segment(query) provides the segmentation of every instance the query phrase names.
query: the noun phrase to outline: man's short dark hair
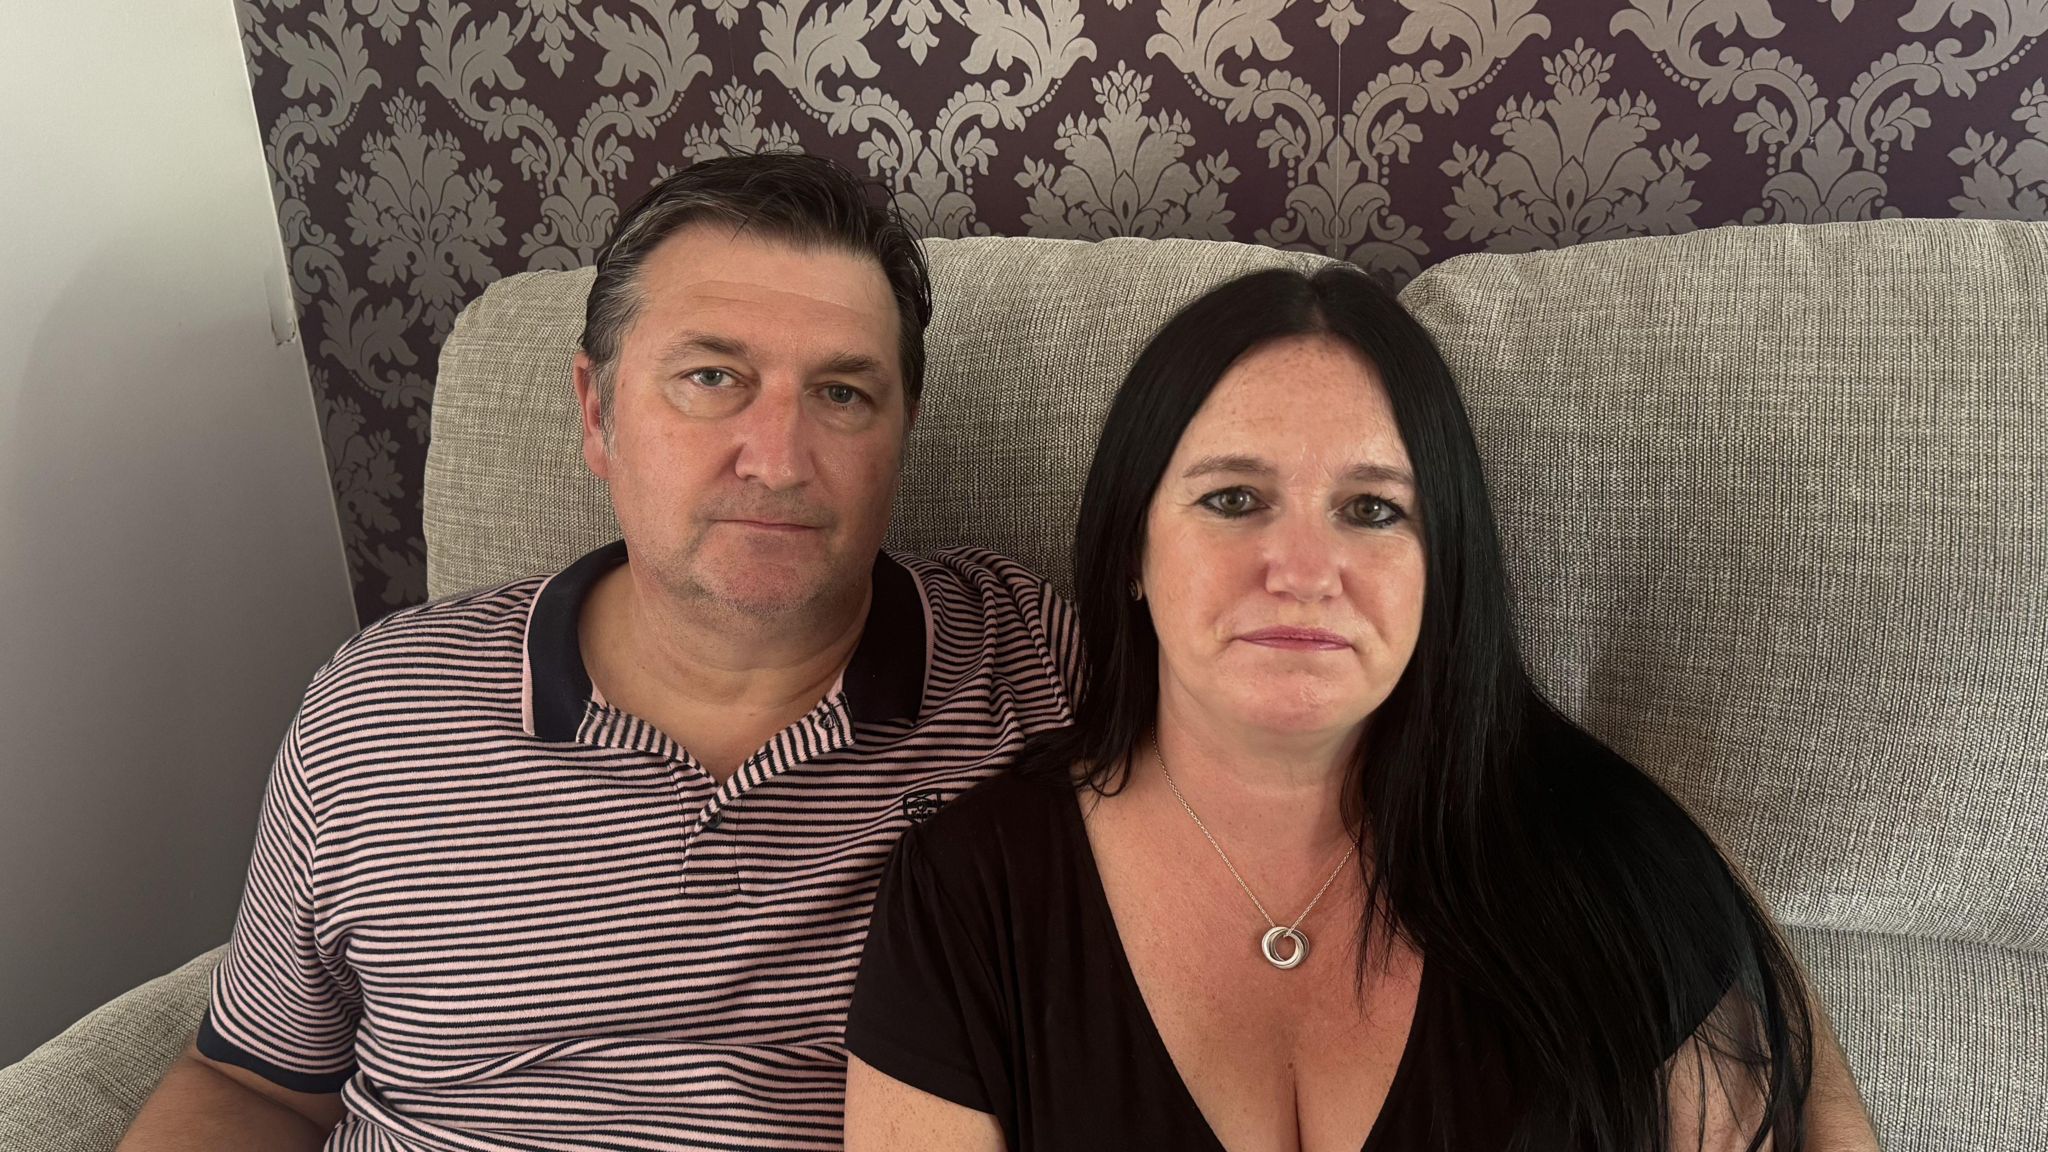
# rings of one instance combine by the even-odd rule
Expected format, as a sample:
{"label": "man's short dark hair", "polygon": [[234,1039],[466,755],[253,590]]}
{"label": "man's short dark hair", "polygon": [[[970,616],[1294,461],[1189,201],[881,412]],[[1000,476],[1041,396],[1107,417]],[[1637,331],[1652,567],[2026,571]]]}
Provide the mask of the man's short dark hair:
{"label": "man's short dark hair", "polygon": [[608,431],[617,360],[625,335],[642,303],[637,273],[649,254],[665,239],[686,226],[707,220],[729,223],[736,229],[802,246],[825,246],[874,257],[890,284],[899,317],[899,349],[907,406],[914,408],[921,393],[925,358],[923,333],[933,310],[928,270],[916,237],[897,214],[886,190],[823,157],[797,153],[762,153],[724,157],[694,164],[659,182],[624,214],[596,261],[596,277],[588,297],[581,347],[592,363],[603,421]]}

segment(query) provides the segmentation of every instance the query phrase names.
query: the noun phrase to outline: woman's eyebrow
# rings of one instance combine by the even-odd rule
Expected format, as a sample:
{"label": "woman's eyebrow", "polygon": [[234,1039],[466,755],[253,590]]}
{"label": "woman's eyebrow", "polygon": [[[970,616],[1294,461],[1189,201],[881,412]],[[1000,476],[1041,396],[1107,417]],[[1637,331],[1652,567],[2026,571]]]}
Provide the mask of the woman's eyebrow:
{"label": "woman's eyebrow", "polygon": [[1271,476],[1276,471],[1271,464],[1259,458],[1243,455],[1210,455],[1198,459],[1184,471],[1183,477],[1190,479],[1219,473],[1246,474],[1261,476]]}
{"label": "woman's eyebrow", "polygon": [[[1190,479],[1222,473],[1266,477],[1276,473],[1274,466],[1262,459],[1248,455],[1221,454],[1202,457],[1188,467],[1182,475]],[[1396,465],[1374,463],[1357,464],[1346,471],[1344,477],[1348,482],[1387,483],[1414,488],[1413,474],[1407,469]]]}
{"label": "woman's eyebrow", "polygon": [[1397,466],[1382,464],[1360,464],[1347,471],[1344,479],[1360,482],[1382,482],[1413,488],[1415,483],[1412,474],[1409,470]]}

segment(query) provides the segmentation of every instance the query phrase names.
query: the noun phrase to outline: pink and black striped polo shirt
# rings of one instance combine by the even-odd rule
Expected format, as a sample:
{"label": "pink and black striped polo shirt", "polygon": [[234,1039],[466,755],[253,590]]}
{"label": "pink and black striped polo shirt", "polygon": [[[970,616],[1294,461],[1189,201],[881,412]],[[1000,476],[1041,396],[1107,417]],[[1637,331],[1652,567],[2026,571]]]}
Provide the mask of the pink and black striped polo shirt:
{"label": "pink and black striped polo shirt", "polygon": [[1068,722],[1079,647],[1070,612],[1045,584],[1011,561],[980,551],[877,558],[870,618],[840,683],[810,713],[774,737],[721,785],[665,734],[606,703],[585,672],[576,633],[581,604],[596,579],[626,556],[617,543],[561,572],[402,611],[360,633],[316,675],[274,765],[231,950],[216,974],[199,1050],[297,1091],[342,1091],[346,1112],[328,1150],[466,1150],[837,1148],[841,1131],[844,1020],[880,868],[903,829],[1004,764],[1029,734]]}

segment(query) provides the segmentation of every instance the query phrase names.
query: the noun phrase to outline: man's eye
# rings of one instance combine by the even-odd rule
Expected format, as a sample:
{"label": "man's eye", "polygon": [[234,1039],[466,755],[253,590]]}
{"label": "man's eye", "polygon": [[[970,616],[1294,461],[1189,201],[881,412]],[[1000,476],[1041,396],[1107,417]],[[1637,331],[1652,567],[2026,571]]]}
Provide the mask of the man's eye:
{"label": "man's eye", "polygon": [[854,387],[843,385],[827,385],[822,390],[822,394],[831,405],[841,407],[851,407],[865,399],[864,394]]}
{"label": "man's eye", "polygon": [[687,378],[698,384],[714,389],[723,387],[731,383],[733,378],[730,373],[720,369],[703,369],[693,371],[687,374]]}
{"label": "man's eye", "polygon": [[1355,499],[1346,506],[1345,515],[1354,524],[1370,527],[1389,527],[1406,519],[1406,514],[1399,506],[1378,497],[1363,496]]}
{"label": "man's eye", "polygon": [[1255,494],[1247,488],[1235,487],[1208,494],[1199,500],[1199,504],[1227,518],[1235,518],[1250,514],[1263,506]]}

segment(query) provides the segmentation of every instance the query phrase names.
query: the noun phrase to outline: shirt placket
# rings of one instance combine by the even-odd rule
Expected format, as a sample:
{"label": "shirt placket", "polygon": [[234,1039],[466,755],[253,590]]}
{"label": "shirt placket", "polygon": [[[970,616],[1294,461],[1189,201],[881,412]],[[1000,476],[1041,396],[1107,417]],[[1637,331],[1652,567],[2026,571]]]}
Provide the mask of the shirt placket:
{"label": "shirt placket", "polygon": [[[694,829],[685,850],[685,891],[687,895],[736,897],[743,894],[747,843],[745,835],[745,799],[755,790],[807,761],[836,753],[853,741],[853,724],[843,691],[826,696],[812,711],[769,739],[696,809]],[[693,768],[697,763],[679,748],[678,753]]]}

